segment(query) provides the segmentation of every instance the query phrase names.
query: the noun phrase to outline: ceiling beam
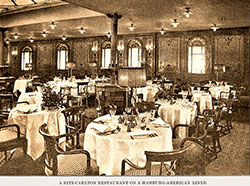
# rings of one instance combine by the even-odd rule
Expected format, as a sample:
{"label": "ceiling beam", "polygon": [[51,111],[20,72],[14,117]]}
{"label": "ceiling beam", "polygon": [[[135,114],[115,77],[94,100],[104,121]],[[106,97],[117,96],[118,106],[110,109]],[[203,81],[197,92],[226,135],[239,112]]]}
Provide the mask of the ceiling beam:
{"label": "ceiling beam", "polygon": [[8,28],[12,27],[19,26],[34,24],[48,22],[66,20],[74,19],[91,17],[100,16],[106,16],[106,15],[90,10],[77,6],[70,4],[68,4],[64,5],[37,10],[33,11],[28,11],[14,14],[10,15],[1,16],[0,19],[0,27],[4,28]]}

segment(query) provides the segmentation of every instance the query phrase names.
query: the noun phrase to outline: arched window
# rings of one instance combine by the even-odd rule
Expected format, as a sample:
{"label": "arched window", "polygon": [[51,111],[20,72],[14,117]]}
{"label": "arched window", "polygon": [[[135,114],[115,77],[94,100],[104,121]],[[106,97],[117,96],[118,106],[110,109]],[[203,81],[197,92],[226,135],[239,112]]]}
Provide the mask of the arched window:
{"label": "arched window", "polygon": [[188,44],[188,72],[191,73],[201,74],[205,74],[206,66],[206,57],[205,52],[206,43],[205,39],[203,39],[199,37],[195,37],[190,40]]}
{"label": "arched window", "polygon": [[66,68],[66,62],[68,62],[68,57],[69,49],[68,45],[62,43],[58,45],[57,50],[57,70],[65,70]]}
{"label": "arched window", "polygon": [[104,41],[102,45],[102,68],[109,68],[109,66],[111,62],[111,45],[110,41]]}
{"label": "arched window", "polygon": [[28,46],[26,46],[22,48],[21,53],[21,70],[23,71],[32,70],[32,65],[33,67],[32,62],[32,47]]}
{"label": "arched window", "polygon": [[141,63],[142,45],[140,41],[135,39],[133,40],[131,40],[128,45],[128,66],[131,67],[141,67]]}

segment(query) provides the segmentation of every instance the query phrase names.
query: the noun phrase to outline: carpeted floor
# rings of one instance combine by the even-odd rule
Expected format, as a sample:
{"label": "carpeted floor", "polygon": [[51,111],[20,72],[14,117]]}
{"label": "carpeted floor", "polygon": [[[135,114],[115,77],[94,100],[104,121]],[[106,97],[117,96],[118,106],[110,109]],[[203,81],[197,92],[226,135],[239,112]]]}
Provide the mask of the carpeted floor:
{"label": "carpeted floor", "polygon": [[[233,122],[233,129],[230,134],[222,137],[221,140],[222,151],[218,154],[218,158],[214,160],[207,165],[206,171],[206,175],[249,175],[249,122]],[[12,158],[10,162],[3,162],[0,166],[0,175],[45,175],[44,172],[43,157],[40,157],[38,160],[34,161],[28,156],[24,156],[21,149],[17,149],[17,150]],[[3,154],[0,154],[0,158],[1,158]]]}

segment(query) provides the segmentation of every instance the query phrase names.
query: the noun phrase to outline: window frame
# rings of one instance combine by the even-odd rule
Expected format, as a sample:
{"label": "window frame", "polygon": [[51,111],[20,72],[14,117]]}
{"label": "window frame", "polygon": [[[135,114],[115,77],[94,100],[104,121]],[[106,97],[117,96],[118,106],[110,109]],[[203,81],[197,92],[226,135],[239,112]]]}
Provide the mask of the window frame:
{"label": "window frame", "polygon": [[[187,54],[187,72],[190,74],[202,75],[207,73],[207,71],[206,66],[208,62],[206,58],[206,51],[207,53],[206,45],[206,40],[203,38],[199,37],[195,37],[191,39],[190,39],[188,43]],[[200,72],[193,72],[193,68],[194,62],[193,57],[195,56],[200,56],[204,61],[204,69],[200,69]],[[194,47],[200,47],[200,53],[194,53]],[[203,71],[205,72],[202,72]]]}
{"label": "window frame", "polygon": [[[104,41],[101,46],[101,68],[104,69],[108,69],[110,67],[111,61],[111,42],[107,40],[108,41]],[[107,65],[105,65],[106,63],[106,59],[108,59],[104,56],[106,56],[106,49],[109,49],[110,53],[110,55],[109,64]],[[103,65],[104,64],[104,67]]]}
{"label": "window frame", "polygon": [[[128,59],[127,59],[128,61],[127,66],[130,67],[136,67],[140,68],[142,65],[142,42],[140,40],[136,39],[133,39],[129,41],[128,44]],[[137,65],[135,66],[133,66],[133,54],[132,50],[134,49],[138,49],[138,55],[137,53],[138,58]]]}
{"label": "window frame", "polygon": [[[33,70],[35,69],[33,57],[33,48],[31,46],[27,45],[23,47],[22,46],[20,60],[21,61],[21,65],[20,67],[21,71],[28,71]],[[29,54],[29,61],[28,63],[24,63],[26,62],[22,60],[25,60],[25,55],[23,54],[28,52]],[[25,68],[26,64],[30,64],[31,62],[32,66],[31,68],[26,68],[26,66]]]}
{"label": "window frame", "polygon": [[[61,71],[67,70],[66,67],[66,62],[70,61],[69,60],[69,46],[65,43],[62,43],[58,44],[58,45],[56,49],[56,70],[60,71],[63,70]],[[59,56],[61,55],[60,53],[61,51],[65,51],[65,61],[64,68],[62,67],[59,68],[60,65],[61,67],[61,64],[62,60],[61,60],[59,65]]]}

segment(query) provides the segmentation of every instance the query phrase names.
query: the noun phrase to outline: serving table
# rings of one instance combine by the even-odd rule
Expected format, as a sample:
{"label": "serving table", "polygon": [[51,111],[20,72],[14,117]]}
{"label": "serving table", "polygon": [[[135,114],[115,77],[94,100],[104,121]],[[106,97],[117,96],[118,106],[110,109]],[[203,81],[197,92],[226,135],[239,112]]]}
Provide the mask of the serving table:
{"label": "serving table", "polygon": [[170,125],[166,128],[155,128],[149,125],[150,130],[156,132],[158,136],[152,137],[147,137],[139,139],[132,139],[129,135],[133,132],[142,131],[141,129],[137,129],[133,128],[131,132],[127,132],[126,128],[128,128],[122,124],[118,124],[122,131],[113,134],[107,135],[99,135],[94,128],[103,125],[95,122],[106,119],[111,119],[110,122],[118,123],[118,116],[115,116],[112,118],[108,115],[105,115],[98,118],[94,121],[89,124],[87,128],[85,133],[84,144],[84,149],[88,151],[92,159],[96,160],[97,164],[99,167],[99,173],[109,175],[120,175],[121,167],[121,163],[123,159],[127,158],[139,166],[144,166],[146,161],[146,157],[143,151],[172,151],[172,131]]}

